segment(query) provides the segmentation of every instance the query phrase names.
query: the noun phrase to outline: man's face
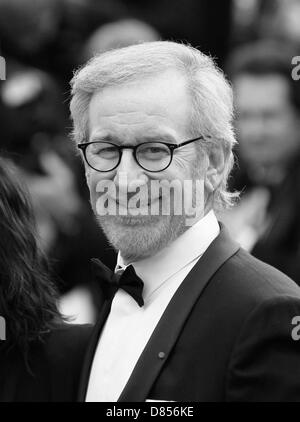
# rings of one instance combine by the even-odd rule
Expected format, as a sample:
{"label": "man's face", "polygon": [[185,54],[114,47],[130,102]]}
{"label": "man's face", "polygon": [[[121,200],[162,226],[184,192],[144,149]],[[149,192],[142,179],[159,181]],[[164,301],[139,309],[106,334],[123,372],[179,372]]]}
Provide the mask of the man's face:
{"label": "man's face", "polygon": [[235,83],[236,108],[238,113],[237,126],[241,157],[249,167],[255,174],[255,170],[264,167],[277,166],[281,168],[286,166],[289,161],[299,149],[300,145],[299,141],[297,117],[290,101],[289,85],[283,76],[275,74],[260,76],[256,76],[245,74],[236,78]]}
{"label": "man's face", "polygon": [[[161,196],[150,195],[150,184],[154,181],[166,181],[170,182],[176,179],[180,181],[204,178],[206,159],[202,163],[197,161],[196,144],[192,143],[175,151],[171,165],[165,170],[154,173],[145,170],[138,165],[133,156],[132,150],[128,149],[123,150],[121,162],[117,168],[105,173],[97,172],[86,165],[86,174],[90,192],[92,206],[99,222],[110,242],[116,249],[121,251],[123,258],[128,261],[140,259],[146,256],[152,255],[178,237],[187,228],[184,215],[176,215],[172,212],[168,215],[151,215],[150,205],[156,202],[161,202]],[[169,71],[157,77],[118,86],[106,88],[92,97],[89,108],[89,141],[109,141],[119,145],[136,145],[143,142],[160,141],[177,144],[190,139],[188,121],[189,123],[190,104],[185,85],[184,79],[173,71]],[[101,195],[97,186],[107,180],[112,181],[116,187],[118,193],[125,186],[144,188],[149,192],[149,200],[144,207],[148,208],[148,215],[99,215],[99,199]],[[122,203],[123,199],[118,198],[114,199],[118,205],[128,209],[128,201]],[[134,193],[129,193],[128,198]]]}

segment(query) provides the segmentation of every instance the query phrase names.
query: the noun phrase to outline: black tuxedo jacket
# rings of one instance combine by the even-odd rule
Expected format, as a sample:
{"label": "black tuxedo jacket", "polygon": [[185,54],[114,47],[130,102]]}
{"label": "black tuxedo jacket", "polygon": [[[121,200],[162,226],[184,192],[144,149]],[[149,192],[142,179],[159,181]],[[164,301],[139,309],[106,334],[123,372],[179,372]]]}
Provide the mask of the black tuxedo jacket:
{"label": "black tuxedo jacket", "polygon": [[84,326],[65,324],[60,325],[45,337],[44,342],[36,341],[29,349],[27,362],[24,361],[23,353],[16,349],[8,349],[4,343],[0,344],[0,402],[63,402],[76,401],[77,395],[80,372],[82,367],[83,358],[91,331],[91,326]]}
{"label": "black tuxedo jacket", "polygon": [[[185,279],[171,300],[140,357],[126,386],[120,396],[118,401],[144,401],[148,399],[180,401],[300,401],[300,341],[293,339],[292,330],[296,328],[292,323],[292,319],[300,313],[300,288],[284,274],[254,258],[232,241],[223,227],[220,234],[210,246]],[[91,365],[101,330],[109,312],[110,304],[104,301],[102,312],[93,334],[85,359],[79,390],[79,401],[84,401],[86,393]]]}

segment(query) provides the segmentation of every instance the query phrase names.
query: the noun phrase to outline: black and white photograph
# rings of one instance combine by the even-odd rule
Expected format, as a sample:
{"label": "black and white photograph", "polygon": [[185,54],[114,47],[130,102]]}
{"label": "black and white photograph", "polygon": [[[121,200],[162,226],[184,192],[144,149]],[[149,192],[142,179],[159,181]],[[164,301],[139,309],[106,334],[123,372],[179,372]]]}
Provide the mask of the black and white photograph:
{"label": "black and white photograph", "polygon": [[265,403],[300,402],[300,0],[47,0],[0,0],[0,403],[99,403],[102,409],[101,417],[125,417],[136,421],[148,417],[200,417],[201,403]]}

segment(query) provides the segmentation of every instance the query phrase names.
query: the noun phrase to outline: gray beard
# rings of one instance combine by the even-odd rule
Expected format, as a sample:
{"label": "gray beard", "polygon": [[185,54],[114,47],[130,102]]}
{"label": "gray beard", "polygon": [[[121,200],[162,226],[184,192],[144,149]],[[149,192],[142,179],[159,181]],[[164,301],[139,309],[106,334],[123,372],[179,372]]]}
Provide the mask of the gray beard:
{"label": "gray beard", "polygon": [[121,252],[122,258],[127,262],[137,261],[147,257],[155,255],[158,251],[166,247],[171,243],[189,228],[185,223],[185,215],[157,216],[142,216],[136,217],[114,216],[96,216],[96,217],[98,223],[104,232],[109,242],[116,250]]}
{"label": "gray beard", "polygon": [[[107,215],[101,216],[96,214],[94,209],[97,221],[112,246],[116,251],[120,251],[123,259],[127,263],[137,261],[147,257],[155,255],[159,251],[166,247],[175,240],[189,228],[186,224],[186,216],[184,211],[182,215],[174,215],[171,210],[171,215],[157,215],[135,216],[137,217]],[[197,166],[197,161],[196,159],[192,169],[191,180],[195,180],[201,175]],[[194,200],[192,205],[195,206]]]}

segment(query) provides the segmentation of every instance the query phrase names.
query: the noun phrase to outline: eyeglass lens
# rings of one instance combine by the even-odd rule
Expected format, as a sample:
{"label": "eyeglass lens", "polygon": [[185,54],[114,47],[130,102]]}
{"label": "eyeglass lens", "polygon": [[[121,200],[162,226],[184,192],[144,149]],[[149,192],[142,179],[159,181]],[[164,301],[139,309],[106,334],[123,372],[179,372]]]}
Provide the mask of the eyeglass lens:
{"label": "eyeglass lens", "polygon": [[[149,171],[159,171],[164,169],[170,164],[171,158],[171,150],[165,145],[158,142],[151,142],[145,143],[139,145],[136,150],[136,159],[140,166]],[[96,142],[88,145],[86,149],[86,158],[90,166],[100,171],[108,171],[113,169],[118,165],[120,158],[120,154],[121,152],[117,146],[113,144],[105,142]]]}

